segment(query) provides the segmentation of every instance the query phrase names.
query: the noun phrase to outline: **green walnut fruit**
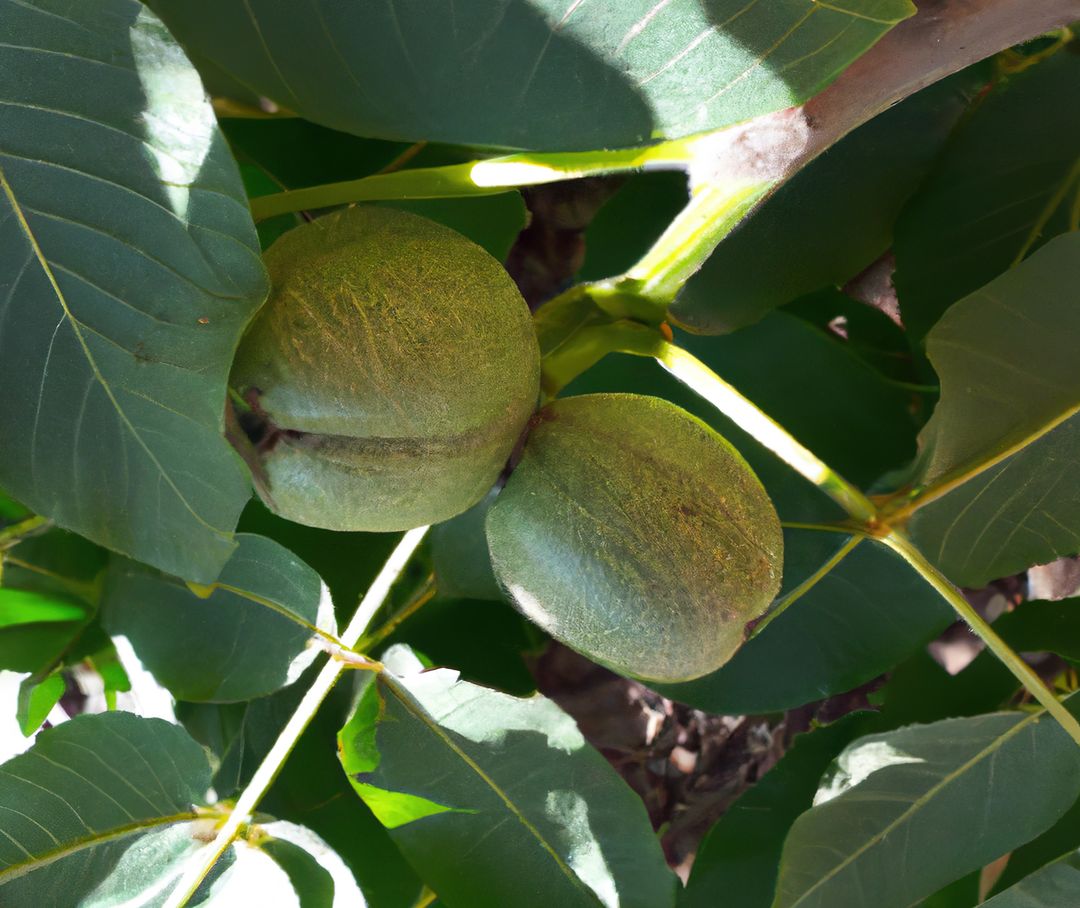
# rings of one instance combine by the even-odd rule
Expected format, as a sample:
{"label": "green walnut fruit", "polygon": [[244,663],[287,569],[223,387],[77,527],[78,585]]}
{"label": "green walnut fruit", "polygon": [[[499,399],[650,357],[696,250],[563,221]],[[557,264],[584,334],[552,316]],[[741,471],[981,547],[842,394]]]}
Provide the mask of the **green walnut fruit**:
{"label": "green walnut fruit", "polygon": [[488,512],[487,533],[495,574],[520,611],[558,640],[621,673],[658,682],[688,681],[723,666],[744,640],[747,623],[764,613],[780,587],[783,543],[779,521],[770,500],[752,471],[733,447],[707,425],[665,400],[629,394],[596,394],[557,401],[537,413],[519,464]]}
{"label": "green walnut fruit", "polygon": [[253,409],[257,487],[270,508],[295,522],[337,530],[390,531],[443,521],[477,503],[500,475],[536,404],[539,387],[539,353],[529,311],[510,277],[492,256],[453,230],[415,215],[383,207],[354,207],[321,218],[284,234],[265,254],[272,283],[271,296],[244,337],[232,370],[231,385]]}

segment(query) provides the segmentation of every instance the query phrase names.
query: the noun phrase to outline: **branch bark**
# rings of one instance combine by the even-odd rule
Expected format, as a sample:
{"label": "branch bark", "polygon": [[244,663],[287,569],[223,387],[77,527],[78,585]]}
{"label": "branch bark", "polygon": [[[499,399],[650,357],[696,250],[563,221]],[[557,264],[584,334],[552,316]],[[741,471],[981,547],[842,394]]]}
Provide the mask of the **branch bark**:
{"label": "branch bark", "polygon": [[803,105],[810,127],[810,139],[799,159],[793,162],[791,174],[854,129],[906,97],[955,72],[1018,43],[1080,20],[1080,0],[921,0],[917,14],[889,31],[877,45],[854,62],[831,86]]}

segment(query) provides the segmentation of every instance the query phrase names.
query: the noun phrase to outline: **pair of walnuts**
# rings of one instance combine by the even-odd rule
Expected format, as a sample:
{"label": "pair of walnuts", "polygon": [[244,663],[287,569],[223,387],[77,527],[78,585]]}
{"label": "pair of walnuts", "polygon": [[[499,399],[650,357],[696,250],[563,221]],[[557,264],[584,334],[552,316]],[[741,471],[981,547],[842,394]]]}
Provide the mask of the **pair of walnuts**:
{"label": "pair of walnuts", "polygon": [[253,410],[256,485],[269,507],[291,521],[337,530],[390,531],[444,521],[477,504],[498,481],[521,441],[520,457],[485,518],[487,540],[495,575],[516,607],[555,638],[620,672],[656,682],[697,678],[723,665],[743,641],[746,622],[764,612],[779,588],[783,535],[767,493],[733,448],[707,425],[662,399],[626,394],[596,394],[553,401],[538,411],[540,356],[528,308],[502,266],[484,250],[445,226],[390,208],[368,206],[345,209],[289,231],[265,255],[274,290],[240,345],[230,383]]}

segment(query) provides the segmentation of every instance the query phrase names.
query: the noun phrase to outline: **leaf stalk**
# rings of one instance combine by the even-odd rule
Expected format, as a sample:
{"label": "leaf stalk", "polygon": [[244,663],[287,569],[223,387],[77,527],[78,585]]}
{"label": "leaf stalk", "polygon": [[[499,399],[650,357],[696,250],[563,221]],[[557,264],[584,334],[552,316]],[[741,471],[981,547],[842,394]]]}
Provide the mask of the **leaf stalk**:
{"label": "leaf stalk", "polygon": [[[216,862],[236,838],[279,773],[303,732],[314,717],[321,704],[348,666],[346,662],[331,658],[325,664],[293,713],[209,846],[197,853],[165,903],[164,908],[180,908],[187,904]],[[341,637],[342,644],[350,648],[358,642],[428,531],[426,526],[407,531],[365,594],[355,614]]]}

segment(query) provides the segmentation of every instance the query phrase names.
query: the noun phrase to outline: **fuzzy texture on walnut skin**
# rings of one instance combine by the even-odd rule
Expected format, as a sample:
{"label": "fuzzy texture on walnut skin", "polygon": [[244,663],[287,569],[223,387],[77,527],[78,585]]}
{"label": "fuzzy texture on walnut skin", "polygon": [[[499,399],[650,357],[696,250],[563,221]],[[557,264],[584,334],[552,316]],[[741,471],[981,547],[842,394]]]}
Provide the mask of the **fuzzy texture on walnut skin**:
{"label": "fuzzy texture on walnut skin", "polygon": [[539,387],[539,352],[528,309],[504,268],[485,251],[451,229],[409,213],[371,206],[349,208],[301,226],[282,236],[265,254],[273,291],[240,345],[230,382],[259,416],[257,487],[270,508],[290,520],[335,530],[394,531],[446,520],[476,504],[497,479],[536,404]]}
{"label": "fuzzy texture on walnut skin", "polygon": [[519,464],[488,512],[487,531],[494,572],[520,611],[558,640],[616,671],[646,680],[672,682],[697,678],[721,667],[744,641],[747,623],[764,613],[780,588],[784,542],[778,517],[761,483],[733,447],[706,424],[665,400],[629,394],[596,394],[558,400],[535,415]]}

